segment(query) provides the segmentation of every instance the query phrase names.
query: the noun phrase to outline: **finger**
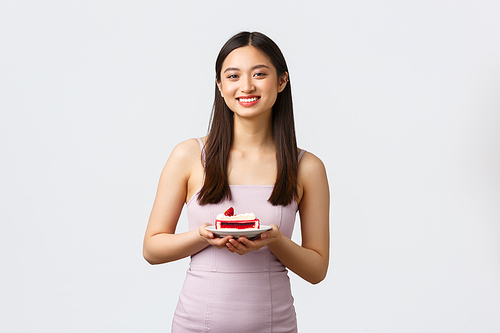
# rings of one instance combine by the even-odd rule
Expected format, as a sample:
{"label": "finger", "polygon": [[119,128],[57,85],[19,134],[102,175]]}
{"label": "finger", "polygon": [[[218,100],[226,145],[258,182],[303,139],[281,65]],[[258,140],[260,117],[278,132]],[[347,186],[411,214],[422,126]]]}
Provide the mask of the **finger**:
{"label": "finger", "polygon": [[223,238],[221,238],[221,245],[223,245],[229,242],[232,238],[232,236],[226,236]]}
{"label": "finger", "polygon": [[245,250],[245,245],[234,239],[230,239],[228,243],[229,244],[228,248],[229,248],[234,252],[238,253],[239,254],[243,254]]}
{"label": "finger", "polygon": [[229,246],[228,248],[227,246],[227,250],[232,253],[235,253],[239,255],[241,255],[244,253],[240,253],[242,252],[233,247]]}
{"label": "finger", "polygon": [[227,236],[223,238],[214,238],[212,242],[215,245],[223,247],[228,242],[230,237],[227,237]]}
{"label": "finger", "polygon": [[228,241],[226,244],[226,247],[228,251],[232,252],[236,252],[238,250],[232,245],[234,244],[230,244],[232,243]]}
{"label": "finger", "polygon": [[239,248],[244,248],[246,247],[248,242],[250,242],[247,237],[242,236],[237,239],[233,239],[235,246]]}
{"label": "finger", "polygon": [[213,245],[214,246],[219,249],[225,248],[227,241],[228,243],[229,237],[220,238],[214,237],[214,238],[209,240],[209,244]]}
{"label": "finger", "polygon": [[233,248],[238,249],[239,247],[239,243],[240,245],[239,241],[238,241],[234,239],[230,239],[228,242]]}
{"label": "finger", "polygon": [[213,238],[213,233],[212,233],[205,228],[211,224],[207,223],[203,223],[199,228],[199,232],[200,236],[207,237],[208,239],[208,235],[212,235],[211,237]]}
{"label": "finger", "polygon": [[235,253],[239,255],[242,255],[246,253],[246,251],[243,251],[235,247],[230,244],[229,243],[228,249],[227,247],[228,251]]}
{"label": "finger", "polygon": [[241,237],[238,239],[238,243],[239,242],[247,247],[251,246],[254,243],[247,238],[245,237]]}

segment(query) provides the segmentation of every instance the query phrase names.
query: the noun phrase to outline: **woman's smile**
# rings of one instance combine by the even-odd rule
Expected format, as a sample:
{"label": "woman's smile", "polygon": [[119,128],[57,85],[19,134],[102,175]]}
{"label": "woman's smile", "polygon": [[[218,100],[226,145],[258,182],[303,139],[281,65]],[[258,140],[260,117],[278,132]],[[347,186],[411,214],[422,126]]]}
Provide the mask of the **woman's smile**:
{"label": "woman's smile", "polygon": [[247,107],[253,106],[254,105],[260,101],[260,96],[241,96],[243,97],[238,97],[237,99],[240,105]]}

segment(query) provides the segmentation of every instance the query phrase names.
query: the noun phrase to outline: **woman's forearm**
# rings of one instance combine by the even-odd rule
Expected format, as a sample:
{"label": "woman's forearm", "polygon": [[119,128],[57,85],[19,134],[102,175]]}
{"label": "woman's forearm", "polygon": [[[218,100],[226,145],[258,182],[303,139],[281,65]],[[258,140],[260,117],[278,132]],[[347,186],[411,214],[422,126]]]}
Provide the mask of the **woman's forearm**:
{"label": "woman's forearm", "polygon": [[321,255],[314,250],[305,248],[297,244],[287,237],[281,234],[277,240],[267,245],[269,248],[282,264],[301,277],[312,284],[316,284],[322,281],[326,276],[328,268],[328,258]]}
{"label": "woman's forearm", "polygon": [[144,258],[151,264],[158,264],[165,263],[181,259],[192,255],[200,251],[209,245],[199,233],[197,229],[178,234],[160,233],[147,237],[144,241],[143,254]]}

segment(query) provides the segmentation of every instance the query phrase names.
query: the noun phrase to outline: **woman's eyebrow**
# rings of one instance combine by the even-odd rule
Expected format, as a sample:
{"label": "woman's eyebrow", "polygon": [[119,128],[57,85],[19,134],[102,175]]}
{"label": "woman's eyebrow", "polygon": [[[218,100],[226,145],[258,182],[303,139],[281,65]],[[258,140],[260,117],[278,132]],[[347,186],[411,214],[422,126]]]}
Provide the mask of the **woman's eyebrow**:
{"label": "woman's eyebrow", "polygon": [[224,72],[225,73],[228,71],[240,71],[240,69],[238,68],[233,67],[229,67],[225,69]]}
{"label": "woman's eyebrow", "polygon": [[[251,68],[251,70],[253,70],[261,68],[265,68],[269,69],[269,67],[263,64],[259,64],[261,65],[256,65]],[[229,67],[225,69],[224,72],[225,74],[228,71],[240,71],[240,69],[235,67]]]}
{"label": "woman's eyebrow", "polygon": [[258,69],[261,68],[265,68],[269,69],[269,67],[265,65],[261,64],[262,65],[257,65],[253,67],[252,66],[252,70]]}

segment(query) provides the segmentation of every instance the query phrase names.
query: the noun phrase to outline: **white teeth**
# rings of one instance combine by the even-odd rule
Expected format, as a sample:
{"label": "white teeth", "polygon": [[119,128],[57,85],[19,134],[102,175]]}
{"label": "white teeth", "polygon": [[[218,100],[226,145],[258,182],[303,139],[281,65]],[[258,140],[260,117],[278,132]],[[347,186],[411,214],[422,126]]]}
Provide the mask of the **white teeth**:
{"label": "white teeth", "polygon": [[258,97],[254,97],[252,98],[247,99],[243,98],[239,98],[239,101],[246,103],[256,101],[258,100]]}

